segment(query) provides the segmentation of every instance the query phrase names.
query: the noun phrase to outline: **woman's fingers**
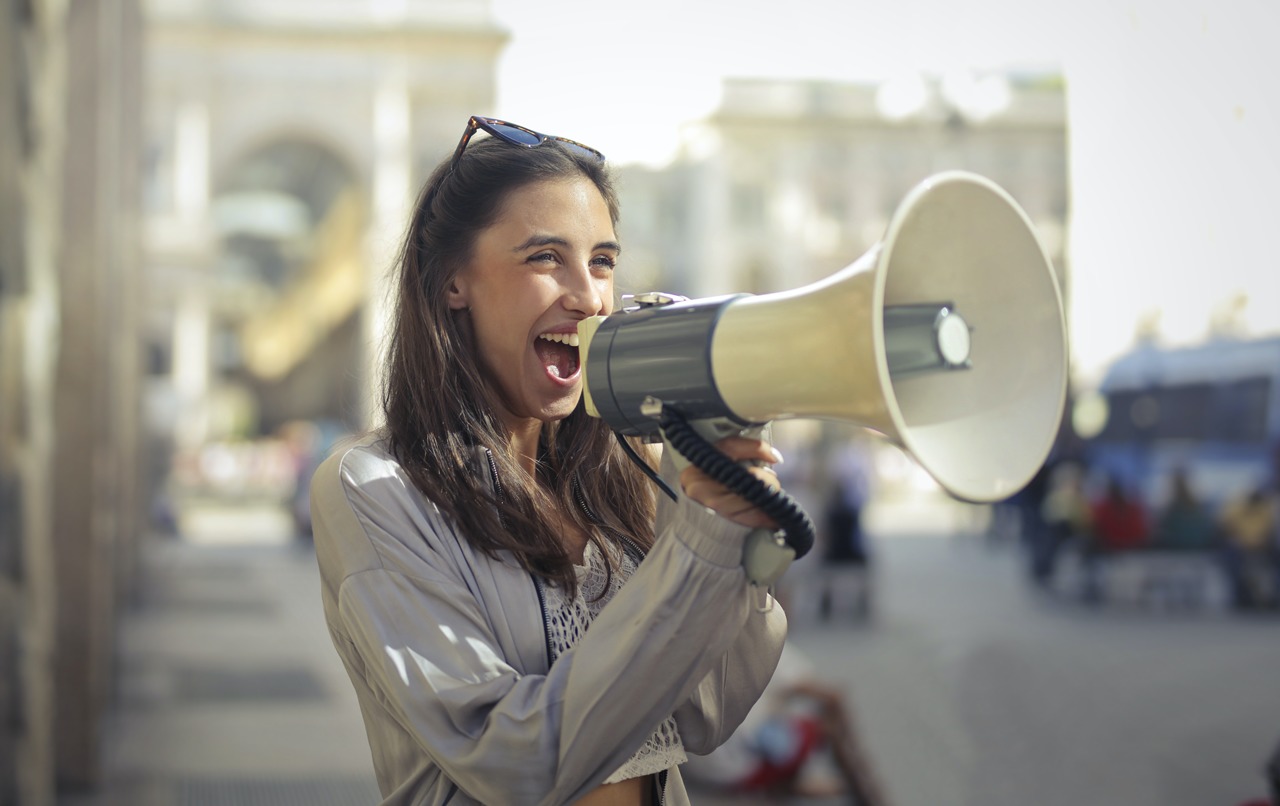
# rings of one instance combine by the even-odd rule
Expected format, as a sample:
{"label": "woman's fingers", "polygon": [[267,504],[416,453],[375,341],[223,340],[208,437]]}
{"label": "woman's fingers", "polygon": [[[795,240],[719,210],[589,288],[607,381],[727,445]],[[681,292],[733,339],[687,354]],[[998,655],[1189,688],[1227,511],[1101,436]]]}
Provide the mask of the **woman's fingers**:
{"label": "woman's fingers", "polygon": [[780,453],[768,443],[761,440],[742,436],[729,436],[718,441],[715,447],[735,461],[748,461],[757,460],[771,465],[783,461]]}
{"label": "woman's fingers", "polygon": [[[726,518],[742,525],[758,528],[776,528],[777,524],[756,506],[719,483],[697,468],[691,466],[682,471],[680,479],[683,490],[688,497]],[[765,442],[740,436],[733,436],[720,440],[715,446],[727,456],[737,462],[758,462],[762,464],[744,466],[748,471],[773,489],[781,489],[777,477],[770,465],[782,460],[780,454]]]}

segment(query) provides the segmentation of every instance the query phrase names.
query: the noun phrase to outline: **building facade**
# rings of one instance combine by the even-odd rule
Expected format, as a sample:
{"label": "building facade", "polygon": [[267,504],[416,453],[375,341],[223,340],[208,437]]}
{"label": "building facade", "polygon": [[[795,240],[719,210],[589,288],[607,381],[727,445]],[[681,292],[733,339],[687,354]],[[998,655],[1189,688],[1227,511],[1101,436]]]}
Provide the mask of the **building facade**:
{"label": "building facade", "polygon": [[384,283],[414,192],[430,168],[454,146],[468,114],[493,105],[496,58],[508,36],[492,23],[486,0],[439,0],[414,4],[360,0],[5,0],[0,3],[0,805],[51,806],[62,793],[92,790],[101,779],[105,717],[112,703],[118,618],[133,592],[154,496],[175,446],[269,429],[292,418],[333,418],[364,424]]}
{"label": "building facade", "polygon": [[496,61],[508,35],[493,23],[486,0],[436,0],[426,3],[289,0],[279,2],[150,0],[149,19],[145,197],[145,238],[150,294],[146,334],[151,362],[150,386],[153,420],[162,432],[174,434],[180,448],[213,440],[270,433],[292,420],[328,420],[362,428],[371,417],[376,379],[370,371],[380,338],[385,284],[413,197],[431,167],[453,147],[470,112],[494,104]]}
{"label": "building facade", "polygon": [[1032,219],[1063,281],[1066,277],[1065,232],[1068,208],[1065,93],[1061,78],[1053,75],[987,76],[977,105],[943,82],[922,79],[903,105],[891,86],[784,80],[729,80],[718,112],[689,131],[684,155],[661,173],[634,167],[624,170],[624,231],[630,264],[635,257],[640,279],[664,281],[672,290],[694,296],[743,291],[757,293],[793,288],[821,279],[851,263],[881,239],[895,209],[914,185],[941,170],[963,169],[985,175],[1010,192]]}
{"label": "building facade", "polygon": [[0,804],[52,805],[57,791],[89,789],[97,782],[103,714],[111,692],[116,615],[132,584],[140,528],[138,294],[138,171],[142,20],[135,0],[41,0],[0,3],[0,332]]}

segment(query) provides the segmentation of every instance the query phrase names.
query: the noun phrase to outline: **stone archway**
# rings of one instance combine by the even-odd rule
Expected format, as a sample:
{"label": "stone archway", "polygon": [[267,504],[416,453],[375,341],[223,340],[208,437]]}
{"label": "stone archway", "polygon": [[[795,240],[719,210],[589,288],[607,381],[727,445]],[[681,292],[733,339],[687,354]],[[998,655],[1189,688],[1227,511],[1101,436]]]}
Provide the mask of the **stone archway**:
{"label": "stone archway", "polygon": [[223,268],[247,271],[278,290],[286,286],[310,256],[306,253],[334,204],[357,184],[355,174],[337,155],[323,145],[304,140],[285,139],[272,142],[251,151],[232,165],[216,188],[212,206],[213,221],[224,251]]}
{"label": "stone archway", "polygon": [[365,291],[361,249],[367,220],[364,196],[354,171],[329,148],[308,140],[279,139],[258,147],[233,163],[216,186],[211,212],[219,243],[217,274],[219,281],[234,286],[237,292],[220,298],[233,301],[215,315],[214,367],[243,411],[232,415],[246,418],[250,432],[269,433],[292,420],[352,421],[355,405],[354,379],[360,377],[359,318]]}

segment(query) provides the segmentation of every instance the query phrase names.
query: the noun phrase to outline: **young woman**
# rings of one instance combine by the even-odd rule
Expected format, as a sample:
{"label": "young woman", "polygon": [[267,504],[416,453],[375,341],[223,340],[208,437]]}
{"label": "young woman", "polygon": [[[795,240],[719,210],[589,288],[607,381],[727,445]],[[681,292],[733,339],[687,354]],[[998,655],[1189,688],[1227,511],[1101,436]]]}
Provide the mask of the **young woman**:
{"label": "young woman", "polygon": [[[741,569],[742,541],[751,528],[772,525],[764,514],[692,467],[677,475],[668,459],[662,469],[679,500],[659,496],[604,423],[584,414],[576,323],[614,309],[618,208],[602,155],[584,145],[473,116],[454,155],[431,175],[416,206],[402,252],[384,395],[385,427],[325,461],[313,478],[311,502],[325,613],[332,637],[358,695],[385,804],[687,804],[677,766],[691,753],[709,753],[731,734],[769,681],[784,642],[786,620],[777,605],[765,609]],[[778,454],[764,442],[733,437],[718,445],[731,459],[764,463],[752,471],[768,481]]]}

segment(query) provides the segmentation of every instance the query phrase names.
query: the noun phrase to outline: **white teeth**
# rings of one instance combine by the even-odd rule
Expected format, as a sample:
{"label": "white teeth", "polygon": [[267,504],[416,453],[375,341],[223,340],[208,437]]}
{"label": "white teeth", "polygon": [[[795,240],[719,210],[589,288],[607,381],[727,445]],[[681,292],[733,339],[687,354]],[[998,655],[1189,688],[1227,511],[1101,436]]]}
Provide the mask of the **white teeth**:
{"label": "white teeth", "polygon": [[539,338],[568,345],[575,348],[579,346],[579,335],[576,333],[567,333],[563,334],[541,334]]}

